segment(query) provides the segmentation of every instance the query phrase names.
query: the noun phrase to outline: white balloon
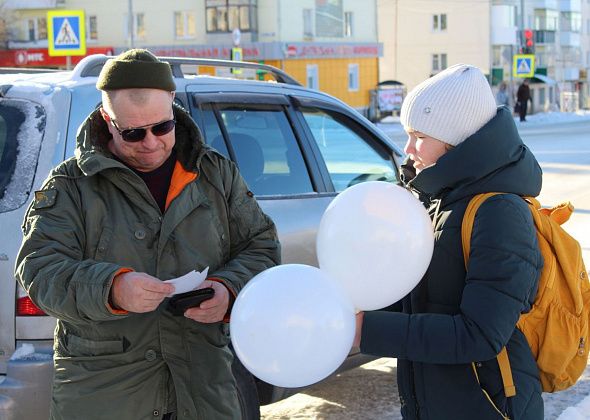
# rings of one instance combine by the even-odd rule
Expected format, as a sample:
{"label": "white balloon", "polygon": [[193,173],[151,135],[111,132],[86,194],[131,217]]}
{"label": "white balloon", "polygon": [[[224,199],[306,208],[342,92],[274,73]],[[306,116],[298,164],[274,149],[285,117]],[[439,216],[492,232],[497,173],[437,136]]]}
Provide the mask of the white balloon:
{"label": "white balloon", "polygon": [[382,308],[398,301],[416,286],[426,271],[431,260],[434,244],[433,230],[430,218],[424,206],[407,190],[391,183],[372,181],[354,185],[341,193],[330,203],[322,218],[318,229],[317,242],[317,253],[320,268],[341,284],[357,309],[364,310],[373,310]]}
{"label": "white balloon", "polygon": [[295,264],[288,264],[271,268],[255,276],[238,295],[231,313],[230,327],[232,344],[238,357],[246,368],[258,378],[275,385],[285,387],[302,387],[319,381],[336,370],[346,358],[351,348],[355,331],[355,317],[354,308],[340,286],[325,273],[315,267]]}

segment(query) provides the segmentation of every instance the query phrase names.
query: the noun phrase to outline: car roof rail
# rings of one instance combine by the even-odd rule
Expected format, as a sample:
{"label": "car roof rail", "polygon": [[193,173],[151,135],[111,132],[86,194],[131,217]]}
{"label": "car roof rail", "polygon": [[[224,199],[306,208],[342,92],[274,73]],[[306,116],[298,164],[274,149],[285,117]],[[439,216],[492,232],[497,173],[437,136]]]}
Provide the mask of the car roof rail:
{"label": "car roof rail", "polygon": [[[250,62],[215,59],[210,59],[183,57],[164,57],[161,56],[157,58],[170,63],[174,77],[184,77],[185,75],[181,67],[183,65],[189,65],[232,68],[253,69],[266,72],[272,75],[277,82],[291,85],[302,86],[299,82],[285,72],[273,66]],[[73,70],[72,79],[76,79],[86,77],[97,77],[107,60],[114,57],[101,54],[86,56],[79,62]]]}

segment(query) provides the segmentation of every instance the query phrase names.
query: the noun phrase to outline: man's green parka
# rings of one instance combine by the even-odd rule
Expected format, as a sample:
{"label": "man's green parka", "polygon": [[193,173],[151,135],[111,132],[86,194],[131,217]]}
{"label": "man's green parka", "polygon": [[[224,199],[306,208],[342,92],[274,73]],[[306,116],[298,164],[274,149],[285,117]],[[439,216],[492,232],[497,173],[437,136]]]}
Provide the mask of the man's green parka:
{"label": "man's green parka", "polygon": [[174,317],[166,309],[167,299],[153,312],[139,314],[113,310],[108,301],[113,277],[125,267],[164,280],[209,267],[209,276],[226,285],[234,296],[254,275],[280,262],[280,249],[274,224],[261,210],[233,163],[205,145],[195,124],[183,110],[175,106],[174,113],[177,121],[175,153],[184,172],[194,174],[191,181],[181,186],[177,193],[163,215],[143,181],[131,170],[112,156],[105,146],[109,139],[108,130],[98,111],[93,113],[80,129],[75,157],[64,162],[53,171],[27,213],[23,227],[24,239],[17,261],[16,275],[21,284],[40,308],[58,319],[55,334],[55,372],[51,410],[51,419],[159,419],[167,412],[176,412],[179,419],[234,419],[240,416],[235,380],[232,375],[227,323],[202,324],[181,316]]}

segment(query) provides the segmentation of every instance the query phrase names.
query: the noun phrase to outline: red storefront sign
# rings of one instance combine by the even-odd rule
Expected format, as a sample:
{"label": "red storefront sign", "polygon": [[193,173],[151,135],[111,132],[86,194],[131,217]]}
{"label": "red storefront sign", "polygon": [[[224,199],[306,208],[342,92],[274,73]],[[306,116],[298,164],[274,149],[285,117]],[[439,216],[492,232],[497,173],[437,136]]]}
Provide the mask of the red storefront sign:
{"label": "red storefront sign", "polygon": [[[41,48],[33,48],[31,49],[22,49],[0,50],[0,67],[66,67],[66,57],[53,57],[48,55],[47,49]],[[87,55],[98,54],[113,55],[114,49],[111,47],[87,47]],[[72,56],[71,61],[72,65],[77,63],[85,56]]]}

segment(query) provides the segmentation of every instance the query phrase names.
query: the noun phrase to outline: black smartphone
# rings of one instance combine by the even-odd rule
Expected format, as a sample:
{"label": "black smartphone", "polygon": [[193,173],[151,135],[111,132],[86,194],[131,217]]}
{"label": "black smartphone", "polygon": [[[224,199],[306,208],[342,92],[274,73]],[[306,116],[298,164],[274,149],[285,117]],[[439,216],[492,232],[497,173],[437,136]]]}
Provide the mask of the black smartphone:
{"label": "black smartphone", "polygon": [[169,299],[169,310],[176,316],[182,316],[186,310],[192,307],[197,307],[204,301],[213,297],[215,289],[208,287],[187,292],[175,295]]}

